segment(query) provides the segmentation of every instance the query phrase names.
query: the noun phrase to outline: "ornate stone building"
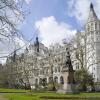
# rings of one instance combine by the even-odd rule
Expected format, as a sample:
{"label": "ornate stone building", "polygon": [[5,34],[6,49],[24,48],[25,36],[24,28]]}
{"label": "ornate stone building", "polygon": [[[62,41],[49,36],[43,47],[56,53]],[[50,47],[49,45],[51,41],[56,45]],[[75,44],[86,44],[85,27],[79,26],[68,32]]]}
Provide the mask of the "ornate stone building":
{"label": "ornate stone building", "polygon": [[[90,6],[90,10],[88,19],[85,25],[85,30],[82,32],[78,32],[76,35],[76,40],[77,40],[74,44],[69,46],[69,44],[62,44],[64,45],[57,44],[50,46],[50,48],[45,47],[43,44],[38,41],[38,39],[37,37],[34,43],[35,44],[30,44],[26,49],[24,53],[20,55],[13,55],[13,56],[15,60],[11,61],[12,57],[8,58],[7,63],[8,68],[9,66],[9,78],[11,79],[10,83],[12,84],[16,83],[17,84],[21,83],[19,84],[25,85],[30,84],[32,88],[35,88],[36,85],[41,85],[44,80],[46,82],[44,83],[49,83],[52,79],[53,78],[55,82],[59,83],[57,84],[62,84],[63,77],[61,75],[62,68],[65,61],[66,53],[66,48],[69,47],[71,55],[72,65],[73,63],[73,68],[76,70],[80,69],[82,67],[86,67],[93,76],[95,80],[95,82],[100,82],[100,22],[95,12],[92,3]],[[76,44],[77,46],[75,47],[72,45]],[[11,76],[12,75],[14,76]]]}
{"label": "ornate stone building", "polygon": [[[35,40],[34,44],[31,44],[28,46],[23,54],[19,55],[14,54],[13,57],[8,58],[7,62],[7,66],[9,69],[9,71],[10,85],[16,84],[25,85],[29,85],[32,87],[30,88],[35,88],[36,84],[37,85],[41,86],[43,81],[45,81],[46,84],[51,82],[53,77],[53,79],[54,81],[59,84],[62,84],[63,77],[61,76],[61,72],[63,65],[65,62],[66,53],[66,49],[68,46],[68,44],[62,44],[64,45],[57,44],[50,46],[50,48],[45,47],[43,44],[38,41],[38,38],[36,38],[36,42]],[[74,63],[74,69],[77,65],[74,54],[73,49],[72,51],[73,47],[70,47],[71,54],[72,60],[73,65]]]}
{"label": "ornate stone building", "polygon": [[28,64],[30,68],[29,67],[30,71],[29,73],[30,73],[29,77],[30,76],[29,80],[32,87],[34,88],[35,84],[41,85],[41,84],[43,80],[47,83],[50,83],[52,81],[52,77],[53,78],[55,82],[59,84],[64,83],[62,82],[63,78],[62,80],[63,77],[61,75],[61,71],[65,60],[66,54],[66,47],[68,47],[68,45],[64,45],[56,44],[54,46],[50,46],[50,48],[45,47],[43,44],[38,41],[37,40],[38,40],[37,37],[35,42],[34,45],[31,45],[28,47],[27,48],[25,52],[27,52],[24,55],[26,59],[25,62],[26,60],[26,64]]}
{"label": "ornate stone building", "polygon": [[86,45],[87,43],[86,48],[86,55],[87,67],[89,71],[90,71],[95,79],[96,82],[100,82],[100,21],[97,16],[95,12],[92,3],[90,6],[90,10],[88,19],[86,25],[85,24],[87,38],[86,41]]}
{"label": "ornate stone building", "polygon": [[94,10],[93,5],[92,3],[90,6],[90,8],[89,15],[87,21],[85,25],[85,30],[82,32],[78,32],[77,35],[78,46],[81,46],[77,48],[80,48],[81,47],[83,51],[83,62],[84,62],[83,66],[86,67],[93,76],[93,77],[95,80],[95,82],[100,82],[100,21],[97,16]]}

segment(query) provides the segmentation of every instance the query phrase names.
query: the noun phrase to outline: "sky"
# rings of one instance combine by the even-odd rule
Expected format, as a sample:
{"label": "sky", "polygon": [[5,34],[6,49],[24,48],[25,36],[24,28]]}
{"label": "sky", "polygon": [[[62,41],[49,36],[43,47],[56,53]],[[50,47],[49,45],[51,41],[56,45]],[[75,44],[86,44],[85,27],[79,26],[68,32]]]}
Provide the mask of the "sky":
{"label": "sky", "polygon": [[77,31],[84,30],[84,25],[85,25],[88,18],[89,12],[89,7],[91,2],[93,3],[94,7],[95,10],[99,18],[100,16],[100,0],[25,0],[26,4],[25,6],[27,10],[28,9],[30,13],[26,16],[26,18],[20,28],[23,34],[25,39],[28,40],[33,36],[35,40],[36,35],[37,36],[38,36],[40,41],[48,47],[49,45],[53,43],[53,44],[58,42],[59,44],[63,39],[70,40],[72,36],[74,36]]}
{"label": "sky", "polygon": [[[44,45],[48,47],[52,44],[59,43],[61,43],[63,39],[66,39],[68,42],[74,35],[75,37],[76,32],[79,31],[84,30],[84,27],[88,18],[89,12],[90,3],[92,2],[94,6],[94,9],[99,19],[100,17],[100,0],[22,0],[26,3],[25,4],[23,8],[23,12],[24,10],[27,14],[25,16],[25,20],[19,25],[19,29],[22,33],[24,35],[24,39],[15,39],[15,42],[17,42],[17,46],[18,45],[22,47],[28,40],[30,40],[33,36],[34,38],[32,42],[33,43],[37,35],[39,37],[39,41],[43,43]],[[0,52],[1,53],[3,50]],[[19,0],[15,0],[17,1]],[[5,50],[4,52],[6,52]]]}

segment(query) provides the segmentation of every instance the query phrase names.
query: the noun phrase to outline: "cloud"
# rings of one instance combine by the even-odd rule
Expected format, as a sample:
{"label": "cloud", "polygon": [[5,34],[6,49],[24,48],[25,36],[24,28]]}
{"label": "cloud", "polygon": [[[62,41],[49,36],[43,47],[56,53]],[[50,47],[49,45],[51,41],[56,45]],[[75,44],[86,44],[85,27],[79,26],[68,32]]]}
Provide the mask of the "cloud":
{"label": "cloud", "polygon": [[33,0],[26,0],[24,1],[28,4],[31,4],[29,3]]}
{"label": "cloud", "polygon": [[94,8],[96,12],[96,13],[100,20],[100,0],[95,0],[94,3]]}
{"label": "cloud", "polygon": [[[25,4],[31,4],[29,3],[33,0],[23,0],[27,3]],[[16,3],[24,1],[22,0],[14,0]]]}
{"label": "cloud", "polygon": [[56,22],[58,21],[54,18],[56,17],[51,16],[49,17],[45,17],[35,23],[36,28],[38,28],[39,32],[39,36],[42,40],[42,43],[46,45],[47,46],[48,46],[53,43],[59,42],[60,43],[63,41],[61,40],[66,38],[67,40],[71,39],[71,38],[75,33],[76,31],[72,29],[72,27],[66,23],[62,22]]}
{"label": "cloud", "polygon": [[68,8],[67,6],[68,15],[76,18],[79,23],[81,22],[81,24],[85,22],[86,22],[88,15],[89,10],[90,0],[68,0],[67,3]]}
{"label": "cloud", "polygon": [[82,23],[82,25],[86,23],[89,13],[89,8],[91,1],[93,3],[94,7],[95,10],[98,17],[100,18],[100,0],[66,0],[67,2],[67,14],[72,17],[75,17],[77,21],[81,26]]}

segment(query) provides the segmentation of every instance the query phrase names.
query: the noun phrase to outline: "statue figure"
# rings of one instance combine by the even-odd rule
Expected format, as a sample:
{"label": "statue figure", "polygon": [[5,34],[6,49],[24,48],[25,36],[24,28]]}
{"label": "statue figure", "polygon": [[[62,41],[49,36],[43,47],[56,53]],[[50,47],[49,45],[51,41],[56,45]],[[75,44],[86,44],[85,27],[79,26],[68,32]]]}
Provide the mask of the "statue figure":
{"label": "statue figure", "polygon": [[66,55],[67,53],[66,58],[64,65],[62,69],[62,75],[64,83],[58,90],[57,92],[60,93],[78,93],[78,91],[76,89],[75,81],[74,77],[74,73],[75,71],[73,69],[72,63],[71,62],[70,53],[67,47],[66,50]]}
{"label": "statue figure", "polygon": [[69,54],[68,48],[66,48],[67,54],[66,58],[65,65],[64,67],[68,67],[69,70],[73,70],[73,68],[70,57],[70,52]]}

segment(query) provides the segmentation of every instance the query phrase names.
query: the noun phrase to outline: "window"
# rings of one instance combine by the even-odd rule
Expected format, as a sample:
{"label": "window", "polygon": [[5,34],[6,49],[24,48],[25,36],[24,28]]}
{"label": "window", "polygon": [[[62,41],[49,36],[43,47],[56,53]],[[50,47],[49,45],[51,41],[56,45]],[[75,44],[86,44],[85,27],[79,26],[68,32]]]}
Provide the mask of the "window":
{"label": "window", "polygon": [[95,71],[95,66],[94,69]]}
{"label": "window", "polygon": [[48,69],[46,69],[46,74],[48,74]]}
{"label": "window", "polygon": [[43,70],[40,70],[40,75],[43,75]]}
{"label": "window", "polygon": [[49,82],[52,82],[53,78],[51,77],[49,77]]}
{"label": "window", "polygon": [[98,40],[98,36],[96,39]]}
{"label": "window", "polygon": [[39,82],[39,84],[42,84],[42,79],[40,77]]}
{"label": "window", "polygon": [[57,68],[55,66],[55,73],[57,73]]}
{"label": "window", "polygon": [[42,80],[42,84],[45,85],[47,84],[47,78],[43,78]]}
{"label": "window", "polygon": [[79,69],[79,63],[76,63],[76,69]]}
{"label": "window", "polygon": [[60,78],[60,83],[63,84],[64,84],[64,80],[62,75]]}
{"label": "window", "polygon": [[58,83],[58,77],[56,75],[54,78],[54,82],[57,83]]}
{"label": "window", "polygon": [[56,58],[55,60],[55,64],[57,62]]}
{"label": "window", "polygon": [[88,24],[88,33],[90,30],[90,26]]}
{"label": "window", "polygon": [[93,30],[93,23],[91,23],[91,30]]}
{"label": "window", "polygon": [[97,23],[95,21],[95,31],[97,28]]}
{"label": "window", "polygon": [[60,72],[60,67],[58,67],[58,72]]}

